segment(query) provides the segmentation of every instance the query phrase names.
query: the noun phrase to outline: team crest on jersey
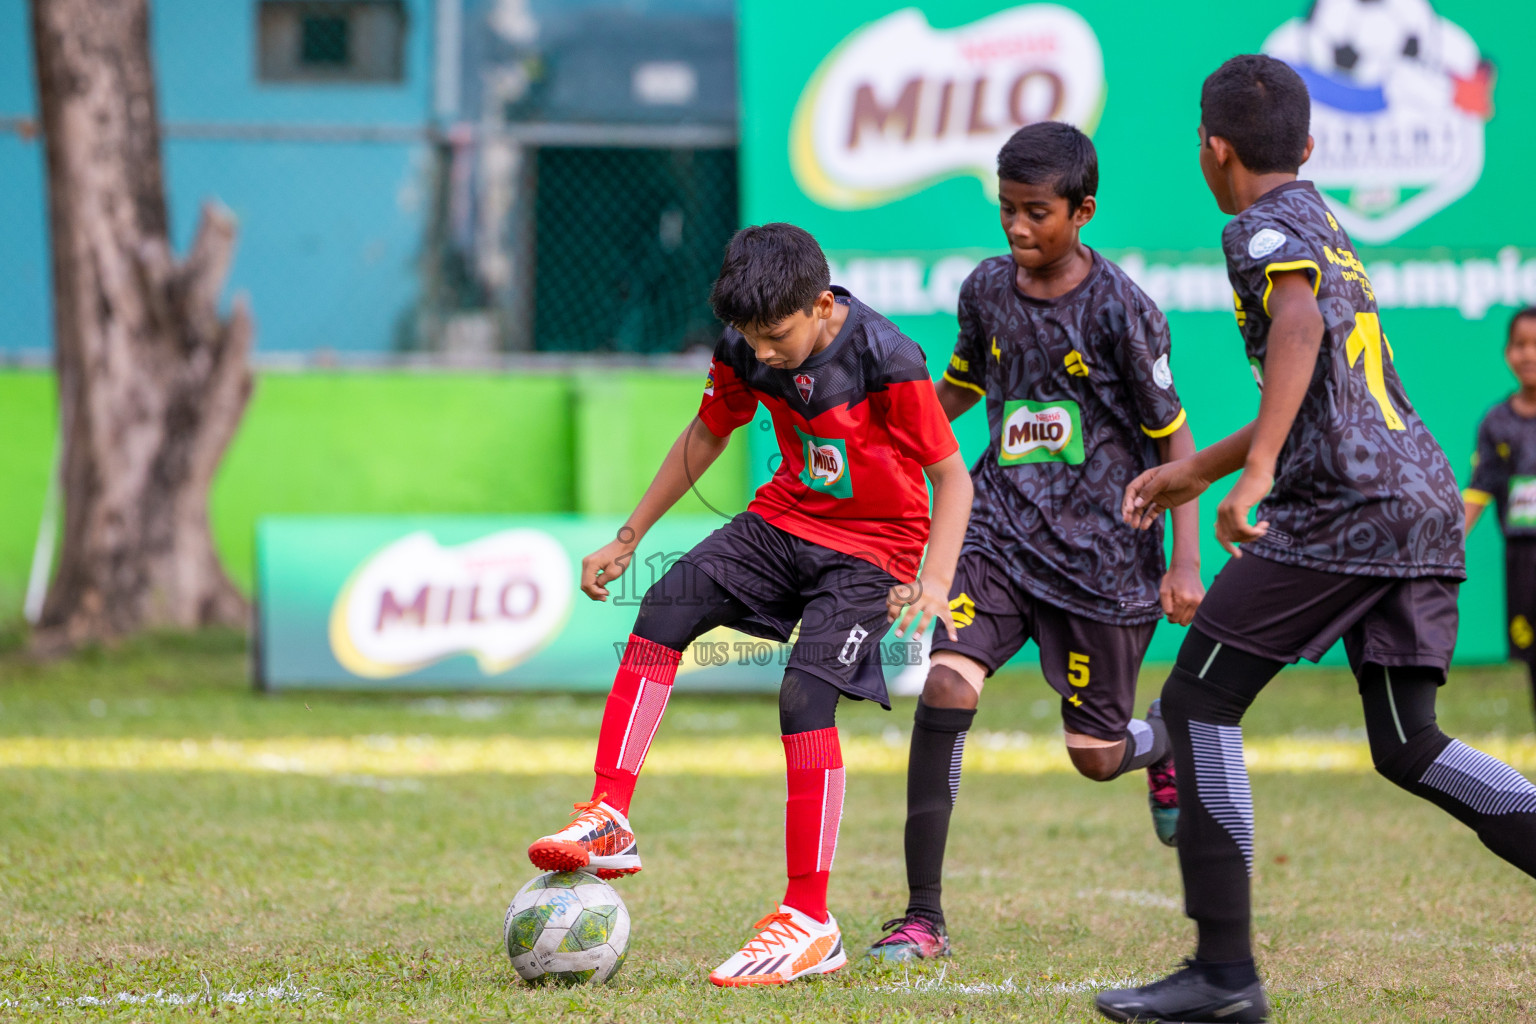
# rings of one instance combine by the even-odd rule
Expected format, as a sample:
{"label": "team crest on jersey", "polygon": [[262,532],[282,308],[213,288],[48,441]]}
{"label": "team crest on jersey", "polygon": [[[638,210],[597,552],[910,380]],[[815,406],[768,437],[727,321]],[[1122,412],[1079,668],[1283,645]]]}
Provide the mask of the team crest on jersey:
{"label": "team crest on jersey", "polygon": [[1248,245],[1249,256],[1254,259],[1261,259],[1275,251],[1285,244],[1286,238],[1284,234],[1275,229],[1266,227],[1261,229],[1250,238]]}
{"label": "team crest on jersey", "polygon": [[815,378],[809,374],[801,373],[794,376],[794,381],[803,403],[809,404],[815,385]]}
{"label": "team crest on jersey", "polygon": [[1083,463],[1085,458],[1080,409],[1076,402],[1065,400],[1042,402],[1019,400],[1006,402],[999,448],[999,463],[1005,466],[1043,462],[1062,462],[1075,465]]}
{"label": "team crest on jersey", "polygon": [[1387,243],[1465,195],[1479,180],[1484,166],[1485,127],[1492,114],[1494,68],[1465,30],[1438,14],[1429,0],[1312,0],[1306,15],[1286,22],[1269,35],[1261,50],[1294,66],[1305,82],[1311,99],[1311,131],[1316,146],[1302,173],[1328,198],[1338,218],[1354,238],[1367,243]]}
{"label": "team crest on jersey", "polygon": [[800,476],[801,481],[813,490],[839,498],[852,498],[853,491],[848,470],[848,458],[845,440],[836,438],[826,439],[807,434],[797,427],[796,431],[802,440],[804,463]]}
{"label": "team crest on jersey", "polygon": [[715,374],[713,366],[708,373],[703,393],[707,396],[713,396],[715,392]]}

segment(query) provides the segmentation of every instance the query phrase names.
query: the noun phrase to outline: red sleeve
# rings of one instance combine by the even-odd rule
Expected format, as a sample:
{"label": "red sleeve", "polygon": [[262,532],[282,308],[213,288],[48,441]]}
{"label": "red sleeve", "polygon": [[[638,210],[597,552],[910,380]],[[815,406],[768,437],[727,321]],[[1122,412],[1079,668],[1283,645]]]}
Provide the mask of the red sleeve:
{"label": "red sleeve", "polygon": [[758,404],[758,397],[738,377],[717,351],[716,356],[711,365],[702,396],[698,417],[712,433],[719,437],[725,437],[754,418]]}
{"label": "red sleeve", "polygon": [[890,382],[883,393],[886,415],[886,426],[896,448],[925,467],[935,464],[957,451],[959,446],[930,379],[925,376],[919,380]]}

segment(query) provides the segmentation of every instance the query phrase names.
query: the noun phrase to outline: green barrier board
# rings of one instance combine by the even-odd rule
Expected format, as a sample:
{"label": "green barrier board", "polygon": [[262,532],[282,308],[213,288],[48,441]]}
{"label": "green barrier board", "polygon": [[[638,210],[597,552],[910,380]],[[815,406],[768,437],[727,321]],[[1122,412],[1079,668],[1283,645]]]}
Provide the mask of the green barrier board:
{"label": "green barrier board", "polygon": [[[262,521],[258,531],[257,684],[266,689],[292,688],[509,690],[534,689],[608,690],[644,591],[682,554],[724,521],[713,516],[674,516],[661,521],[643,541],[629,570],[614,584],[607,602],[590,601],[577,587],[581,558],[614,537],[623,519],[570,516],[427,517],[276,517]],[[676,685],[686,689],[731,690],[777,688],[789,647],[722,628],[703,635],[685,654]],[[883,649],[888,675],[918,657],[909,644],[888,640]]]}
{"label": "green barrier board", "polygon": [[[832,261],[835,281],[893,319],[923,347],[936,376],[953,350],[958,287],[979,259],[1005,252],[992,177],[997,148],[1018,125],[1047,118],[1071,121],[1093,136],[1100,158],[1099,210],[1082,237],[1126,268],[1170,317],[1174,370],[1197,442],[1210,443],[1253,418],[1258,397],[1238,333],[1219,243],[1224,223],[1197,169],[1199,97],[1203,77],[1234,53],[1264,51],[1298,66],[1312,91],[1315,152],[1302,174],[1317,181],[1355,242],[1379,301],[1399,372],[1420,412],[1457,467],[1467,467],[1478,417],[1513,387],[1502,357],[1504,325],[1513,307],[1536,301],[1536,212],[1523,201],[1536,129],[1536,69],[1513,43],[1536,34],[1536,5],[1430,0],[1287,0],[1278,5],[1082,0],[1002,6],[991,0],[850,0],[833,6],[798,0],[741,0],[744,221],[791,221],[814,233]],[[1502,567],[1497,532],[1486,526],[1471,539],[1459,658],[1468,661],[1502,660]],[[1227,560],[1210,533],[1222,486],[1202,502],[1203,562],[1207,579]],[[956,424],[965,454],[973,459],[985,445],[985,420],[979,407]],[[1171,660],[1183,631],[1162,628],[1151,652],[1153,660]]]}

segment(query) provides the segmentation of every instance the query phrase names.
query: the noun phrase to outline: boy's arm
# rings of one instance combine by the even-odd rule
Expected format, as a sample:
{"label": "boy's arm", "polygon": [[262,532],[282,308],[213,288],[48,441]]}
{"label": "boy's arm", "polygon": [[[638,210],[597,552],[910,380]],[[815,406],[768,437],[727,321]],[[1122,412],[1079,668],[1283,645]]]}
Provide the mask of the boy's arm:
{"label": "boy's arm", "polygon": [[920,638],[931,619],[942,622],[950,639],[957,638],[949,607],[949,594],[969,518],[973,497],[973,487],[969,472],[960,453],[956,452],[924,468],[932,486],[933,508],[928,546],[921,574],[915,585],[893,587],[888,598],[888,619],[895,623],[895,633],[899,638],[911,624],[911,637]]}
{"label": "boy's arm", "polygon": [[1479,425],[1472,461],[1473,471],[1467,487],[1463,492],[1465,514],[1464,535],[1468,537],[1488,504],[1493,501],[1494,493],[1508,487],[1508,463],[1501,455],[1489,421],[1490,417],[1486,416]]}
{"label": "boy's arm", "polygon": [[1253,423],[1190,457],[1146,471],[1128,486],[1121,511],[1127,523],[1146,529],[1163,511],[1191,501],[1216,480],[1240,469],[1242,474],[1218,507],[1217,538],[1234,557],[1241,557],[1237,544],[1258,539],[1267,533],[1268,523],[1248,524],[1248,513],[1272,488],[1274,467],[1314,373],[1325,325],[1308,277],[1304,271],[1276,272],[1269,304],[1272,318],[1267,347],[1259,414]]}
{"label": "boy's arm", "polygon": [[615,539],[583,559],[581,574],[581,590],[591,598],[602,602],[609,595],[607,584],[622,574],[628,566],[640,541],[657,520],[686,493],[727,447],[730,435],[718,436],[696,417],[681,434],[664,459],[653,480]]}
{"label": "boy's arm", "polygon": [[1487,500],[1475,500],[1464,493],[1464,535],[1469,537],[1476,524],[1480,518],[1487,504]]}
{"label": "boy's arm", "polygon": [[[1200,573],[1198,505],[1194,500],[1171,509],[1172,553],[1168,570],[1161,583],[1160,594],[1163,610],[1169,621],[1179,625],[1189,625],[1205,593]],[[1168,463],[1193,456],[1197,451],[1187,422],[1171,435],[1155,440],[1160,462]]]}
{"label": "boy's arm", "polygon": [[939,402],[948,420],[952,422],[972,407],[984,396],[971,385],[960,386],[947,379],[942,379],[935,385]]}
{"label": "boy's arm", "polygon": [[1271,315],[1259,412],[1240,476],[1218,507],[1216,531],[1219,542],[1233,557],[1241,557],[1237,544],[1259,539],[1268,532],[1268,521],[1252,525],[1247,521],[1251,508],[1266,496],[1273,485],[1273,475],[1278,455],[1288,436],[1314,374],[1326,326],[1306,271],[1295,270],[1275,273],[1268,305]]}

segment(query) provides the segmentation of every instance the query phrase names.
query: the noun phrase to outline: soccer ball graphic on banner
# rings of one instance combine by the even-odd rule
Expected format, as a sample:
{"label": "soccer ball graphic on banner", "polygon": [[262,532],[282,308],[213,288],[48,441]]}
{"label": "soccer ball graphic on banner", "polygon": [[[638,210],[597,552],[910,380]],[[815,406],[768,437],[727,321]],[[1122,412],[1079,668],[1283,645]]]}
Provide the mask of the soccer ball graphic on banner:
{"label": "soccer ball graphic on banner", "polygon": [[1306,19],[1310,29],[1307,51],[1309,65],[1364,85],[1381,85],[1400,67],[1438,67],[1441,59],[1441,22],[1428,0],[1317,0]]}
{"label": "soccer ball graphic on banner", "polygon": [[519,890],[508,909],[504,923],[504,940],[511,963],[521,978],[531,983],[553,982],[566,985],[606,982],[621,969],[631,932],[628,910],[617,892],[604,881],[584,872],[555,872],[538,875]]}

